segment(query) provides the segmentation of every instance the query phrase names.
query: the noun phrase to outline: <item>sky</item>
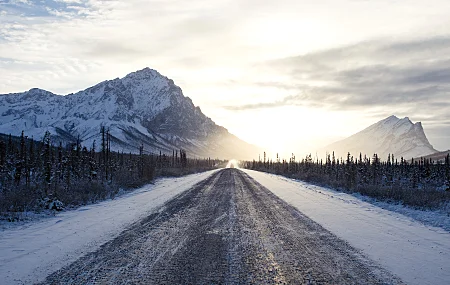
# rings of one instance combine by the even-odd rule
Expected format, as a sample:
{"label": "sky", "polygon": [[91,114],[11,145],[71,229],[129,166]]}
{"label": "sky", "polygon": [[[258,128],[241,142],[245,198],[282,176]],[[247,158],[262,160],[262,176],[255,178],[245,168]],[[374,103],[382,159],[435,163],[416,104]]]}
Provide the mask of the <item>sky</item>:
{"label": "sky", "polygon": [[430,142],[438,150],[450,150],[450,39],[450,0],[318,0],[314,1],[292,0],[275,1],[259,0],[126,0],[0,0],[0,94],[25,91],[37,87],[62,95],[82,90],[104,80],[122,77],[131,72],[149,67],[174,80],[206,115],[245,141],[261,146],[270,153],[307,153],[351,135],[388,116],[408,117],[414,122],[421,121]]}

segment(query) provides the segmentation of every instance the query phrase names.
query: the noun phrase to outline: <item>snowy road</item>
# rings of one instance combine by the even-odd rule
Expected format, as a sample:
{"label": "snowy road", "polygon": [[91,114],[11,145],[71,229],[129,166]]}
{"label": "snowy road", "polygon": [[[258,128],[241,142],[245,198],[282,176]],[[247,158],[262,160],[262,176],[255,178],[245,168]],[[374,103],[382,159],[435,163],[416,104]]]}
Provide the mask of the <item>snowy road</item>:
{"label": "snowy road", "polygon": [[49,276],[42,284],[258,284],[401,284],[394,276],[377,266],[346,243],[338,238],[257,183],[245,173],[236,169],[224,169],[212,175],[197,185],[168,202],[157,211],[136,223],[97,251],[86,255],[75,262]]}
{"label": "snowy road", "polygon": [[[340,238],[347,241],[354,247],[360,250],[367,256],[398,276],[407,284],[416,285],[450,285],[450,233],[440,228],[427,226],[408,217],[394,212],[385,210],[344,193],[275,175],[249,170],[243,170],[258,182],[269,189],[276,195]],[[424,211],[422,215],[428,215]]]}
{"label": "snowy road", "polygon": [[47,275],[76,260],[87,253],[97,250],[102,244],[116,237],[131,224],[147,216],[170,199],[208,177],[217,170],[177,178],[166,178],[158,179],[154,185],[150,184],[113,200],[109,200],[96,204],[83,207],[76,210],[61,213],[54,217],[9,230],[0,231],[0,285],[31,284],[43,280]]}
{"label": "snowy road", "polygon": [[402,215],[379,208],[343,193],[274,175],[247,170],[224,169],[179,178],[163,179],[119,198],[60,214],[53,218],[19,228],[0,231],[0,284],[30,284],[38,282],[46,284],[287,284],[450,284],[450,234],[442,229],[426,226]]}

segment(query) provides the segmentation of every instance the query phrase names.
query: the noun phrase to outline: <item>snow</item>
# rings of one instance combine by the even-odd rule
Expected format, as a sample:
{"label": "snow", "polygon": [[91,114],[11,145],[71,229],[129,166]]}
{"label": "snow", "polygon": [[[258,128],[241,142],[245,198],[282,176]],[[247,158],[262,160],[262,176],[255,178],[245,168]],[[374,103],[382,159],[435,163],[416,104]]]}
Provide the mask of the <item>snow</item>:
{"label": "snow", "polygon": [[[145,151],[158,153],[161,148],[166,154],[181,147],[191,153],[199,150],[205,152],[205,146],[209,144],[206,138],[208,134],[215,133],[218,127],[208,118],[201,113],[199,108],[195,108],[191,100],[183,95],[182,91],[173,81],[154,70],[146,68],[129,74],[125,77],[104,81],[94,86],[78,92],[62,96],[38,89],[33,89],[29,91],[15,94],[0,94],[0,133],[20,136],[23,130],[25,135],[36,140],[41,140],[47,130],[51,133],[53,144],[58,145],[60,141],[65,145],[76,138],[80,138],[82,145],[91,148],[95,139],[98,147],[101,139],[100,134],[100,126],[109,127],[114,138],[111,145],[112,151],[119,151],[137,153],[139,147],[143,142]],[[197,126],[189,136],[197,137],[204,143],[191,145],[186,138],[177,141],[163,140],[165,133],[168,137],[181,132],[172,126],[173,122],[184,119]],[[153,139],[153,129],[162,128],[167,116],[176,109],[182,116],[166,126],[162,136]],[[159,120],[153,121],[158,115],[162,116]],[[174,107],[167,111],[168,115],[164,113],[170,107]]]}
{"label": "snow", "polygon": [[[449,284],[450,276],[450,233],[440,228],[425,225],[407,216],[380,208],[351,195],[275,175],[247,170],[243,170],[275,194],[330,231],[364,253],[370,258],[399,277],[408,284]],[[148,185],[126,195],[94,205],[83,207],[73,211],[64,212],[36,223],[31,223],[0,231],[0,279],[2,284],[27,284],[41,281],[49,274],[69,264],[88,252],[96,251],[101,245],[115,237],[130,225],[154,211],[166,201],[191,187],[195,184],[211,175],[214,171],[178,178],[159,179],[154,185]],[[430,212],[423,212],[423,217],[418,217],[421,211],[415,211],[416,219],[434,219]],[[443,218],[442,223],[449,222]],[[403,207],[397,204],[398,209]]]}
{"label": "snow", "polygon": [[[98,134],[101,125],[108,126],[118,123],[120,117],[120,124],[133,127],[148,135],[148,130],[141,125],[142,118],[149,119],[153,118],[171,105],[171,97],[184,98],[180,89],[170,86],[174,83],[156,71],[147,68],[133,73],[121,79],[116,79],[102,82],[88,89],[64,96],[56,95],[45,90],[35,89],[21,93],[0,95],[0,133],[20,136],[23,129],[27,136],[41,139],[47,130],[56,135],[55,127],[67,130],[66,125],[74,125],[74,129],[78,131],[82,140],[89,137],[94,133]],[[116,103],[119,98],[133,102],[133,108]],[[135,117],[138,122],[131,124],[127,120]],[[87,141],[84,145],[90,147],[91,141]]]}
{"label": "snow", "polygon": [[30,224],[16,228],[0,231],[0,279],[2,284],[27,284],[41,281],[51,273],[74,261],[86,253],[97,250],[101,245],[115,237],[128,226],[144,217],[168,200],[206,178],[217,170],[181,177],[160,179],[153,185],[148,185],[121,197],[59,214],[53,218],[46,219],[40,222]]}
{"label": "snow", "polygon": [[367,256],[385,268],[398,276],[408,284],[421,284],[448,285],[450,281],[450,233],[440,228],[428,226],[401,214],[389,211],[360,200],[353,196],[303,182],[290,179],[275,175],[248,170],[243,170],[265,187],[309,217],[356,248],[363,251]]}
{"label": "snow", "polygon": [[337,157],[345,157],[349,151],[353,156],[358,156],[360,152],[367,154],[370,158],[375,152],[383,160],[387,159],[389,153],[394,155],[398,158],[403,157],[407,159],[428,155],[436,152],[430,144],[425,134],[420,122],[413,124],[408,117],[400,119],[395,116],[390,116],[343,140],[333,143],[323,149],[330,153],[334,150]]}
{"label": "snow", "polygon": [[[430,226],[439,227],[449,232],[450,232],[450,203],[448,203],[440,209],[436,210],[424,210],[416,209],[401,204],[397,204],[379,201],[374,198],[362,195],[358,193],[351,194],[361,200],[387,210],[399,213],[412,218],[415,220]],[[445,191],[446,188],[441,190]]]}

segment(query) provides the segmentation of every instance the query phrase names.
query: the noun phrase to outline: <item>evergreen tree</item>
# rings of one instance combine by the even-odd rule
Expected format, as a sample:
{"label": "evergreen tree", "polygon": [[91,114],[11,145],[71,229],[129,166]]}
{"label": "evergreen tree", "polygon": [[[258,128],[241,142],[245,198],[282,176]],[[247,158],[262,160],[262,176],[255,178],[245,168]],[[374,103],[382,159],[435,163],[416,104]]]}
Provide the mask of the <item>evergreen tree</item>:
{"label": "evergreen tree", "polygon": [[45,196],[48,196],[48,191],[51,181],[52,175],[51,152],[51,137],[50,132],[46,131],[44,136],[43,141],[44,146],[42,155],[43,159],[44,166],[44,170],[45,184],[46,182],[45,189]]}

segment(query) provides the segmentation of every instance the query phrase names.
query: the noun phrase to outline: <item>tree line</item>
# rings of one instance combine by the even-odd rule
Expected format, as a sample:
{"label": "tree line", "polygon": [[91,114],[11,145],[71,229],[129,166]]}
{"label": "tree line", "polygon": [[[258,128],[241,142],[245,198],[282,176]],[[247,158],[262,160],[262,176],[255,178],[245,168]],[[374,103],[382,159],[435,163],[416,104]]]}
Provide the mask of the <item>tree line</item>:
{"label": "tree line", "polygon": [[83,146],[80,141],[63,146],[61,142],[57,145],[53,144],[50,132],[46,132],[41,141],[36,141],[25,136],[24,132],[18,137],[0,135],[0,213],[20,212],[54,207],[60,209],[62,204],[75,206],[89,203],[115,196],[122,189],[128,189],[135,188],[150,182],[157,176],[179,176],[187,174],[216,168],[225,162],[215,159],[198,159],[188,158],[185,149],[173,150],[172,155],[161,153],[144,153],[144,147],[140,145],[138,154],[111,151],[111,136],[109,130],[103,127],[100,131],[101,135],[100,148],[97,152],[96,142],[90,147]]}
{"label": "tree line", "polygon": [[246,168],[278,174],[339,189],[351,193],[360,193],[380,200],[398,202],[420,208],[438,208],[450,205],[450,153],[443,162],[424,158],[407,160],[402,157],[398,159],[389,154],[386,160],[382,160],[376,153],[371,158],[361,154],[354,158],[349,152],[346,158],[336,158],[334,152],[326,155],[326,160],[313,159],[310,154],[298,161],[294,154],[287,160],[278,158],[274,161],[267,159],[265,152],[263,159],[241,162],[242,167]]}

